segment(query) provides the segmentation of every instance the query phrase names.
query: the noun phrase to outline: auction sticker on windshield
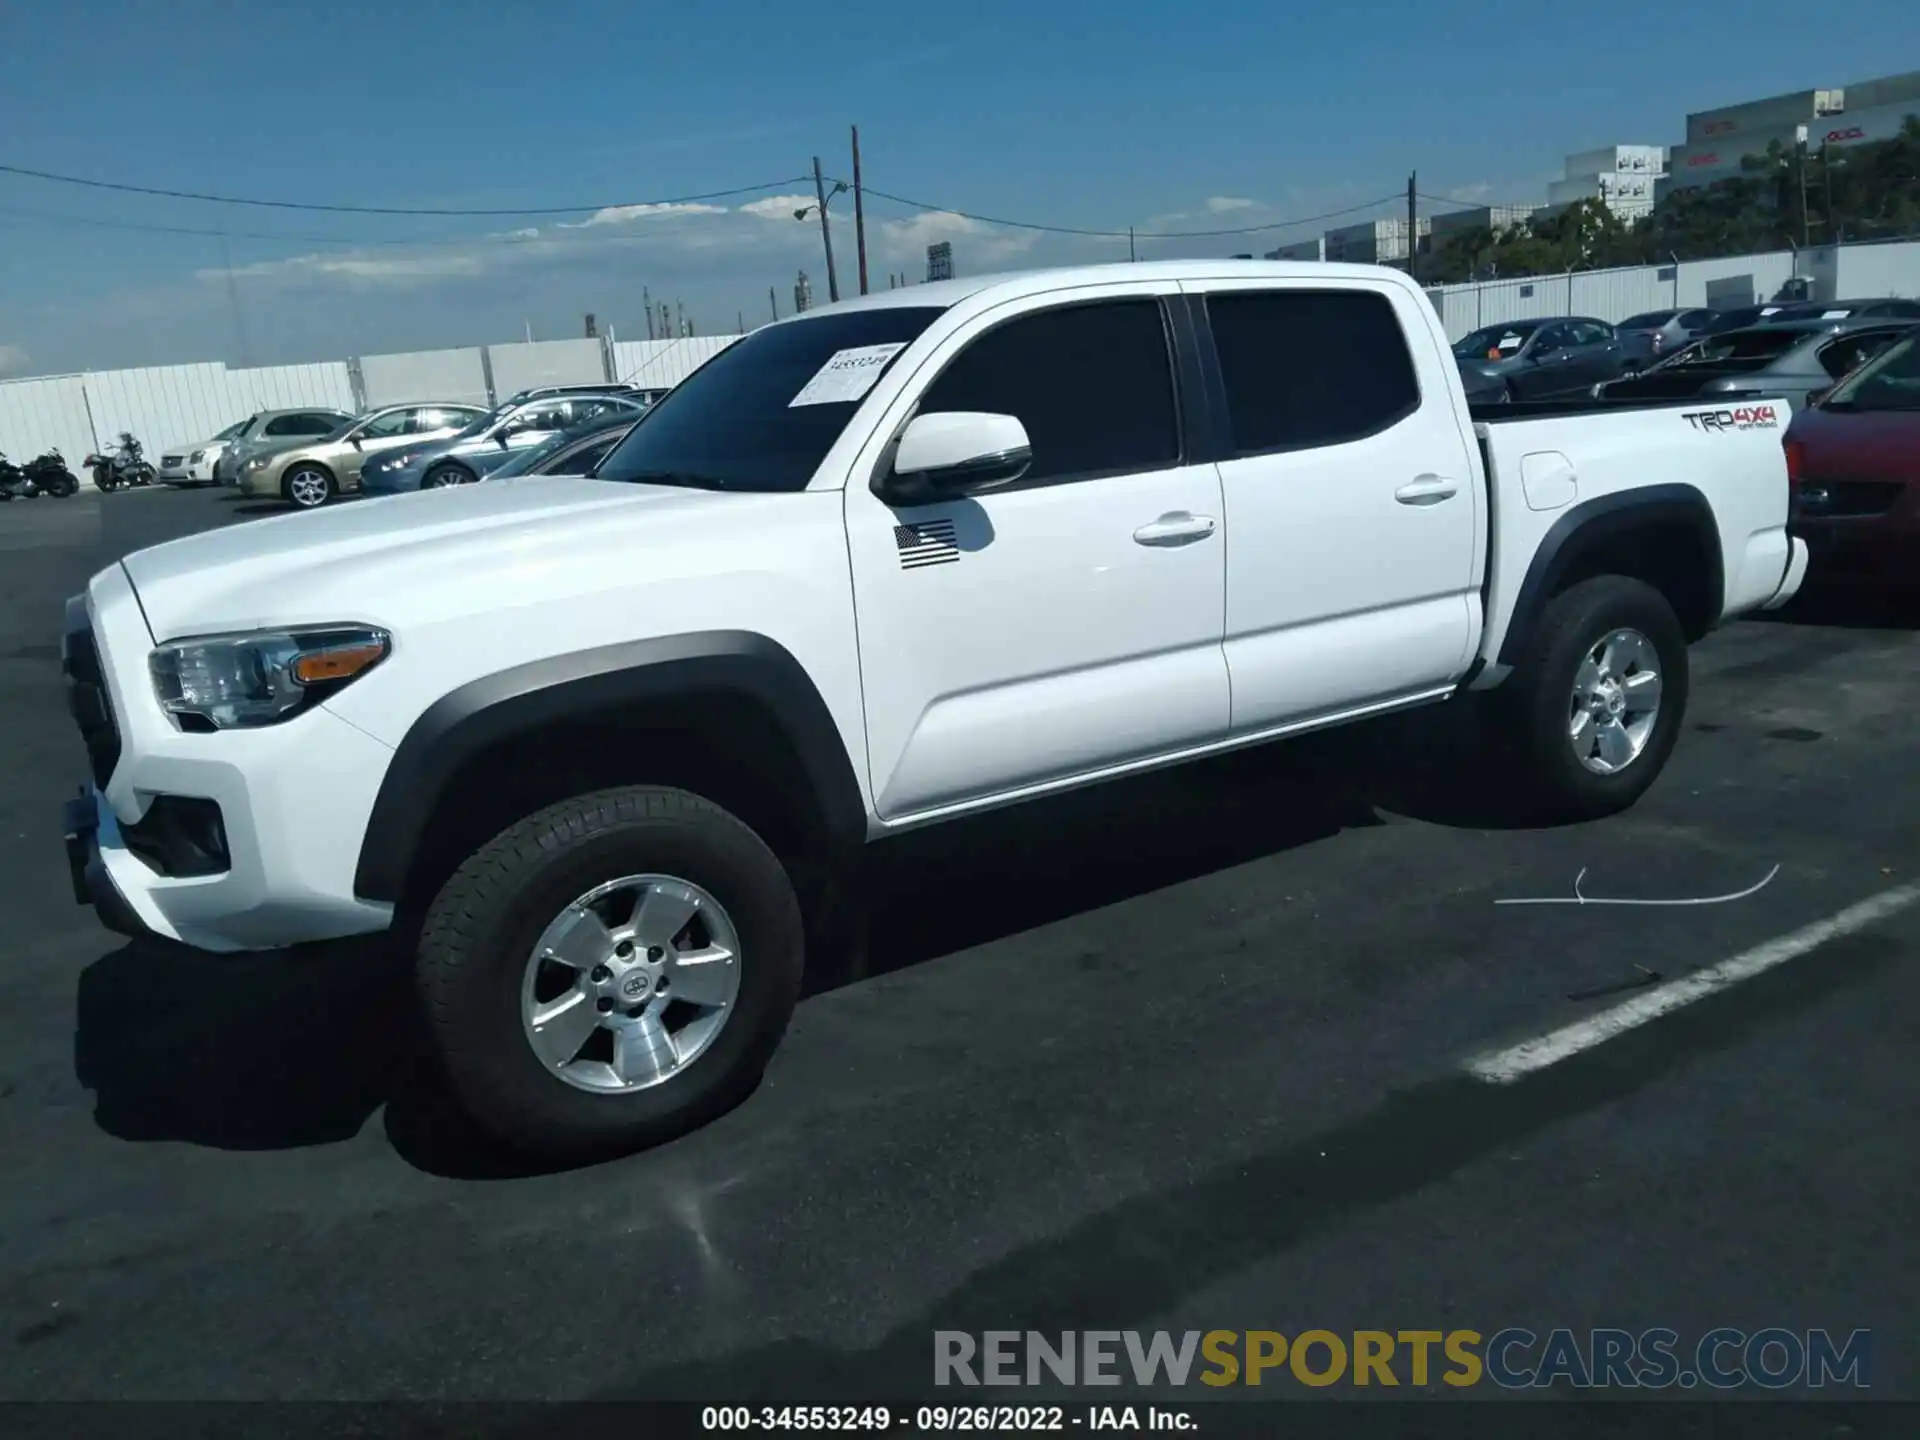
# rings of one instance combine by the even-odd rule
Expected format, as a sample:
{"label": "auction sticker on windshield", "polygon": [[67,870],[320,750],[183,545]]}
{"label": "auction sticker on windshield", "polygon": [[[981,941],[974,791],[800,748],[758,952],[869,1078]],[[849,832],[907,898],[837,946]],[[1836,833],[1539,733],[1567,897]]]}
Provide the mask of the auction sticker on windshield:
{"label": "auction sticker on windshield", "polygon": [[789,403],[789,408],[823,404],[846,403],[861,399],[873,385],[888,362],[905,347],[905,343],[887,343],[840,350],[831,356]]}

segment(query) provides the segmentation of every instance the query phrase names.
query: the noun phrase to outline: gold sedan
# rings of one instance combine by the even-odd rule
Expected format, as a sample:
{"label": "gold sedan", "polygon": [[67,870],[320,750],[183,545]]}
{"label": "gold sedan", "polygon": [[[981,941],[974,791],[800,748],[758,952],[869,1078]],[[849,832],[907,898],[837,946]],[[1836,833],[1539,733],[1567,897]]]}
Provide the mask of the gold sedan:
{"label": "gold sedan", "polygon": [[235,480],[241,493],[258,499],[279,499],[299,509],[316,509],[360,488],[360,472],[366,458],[399,445],[449,438],[488,413],[480,407],[456,404],[411,404],[385,407],[363,415],[335,434],[259,454],[244,462]]}

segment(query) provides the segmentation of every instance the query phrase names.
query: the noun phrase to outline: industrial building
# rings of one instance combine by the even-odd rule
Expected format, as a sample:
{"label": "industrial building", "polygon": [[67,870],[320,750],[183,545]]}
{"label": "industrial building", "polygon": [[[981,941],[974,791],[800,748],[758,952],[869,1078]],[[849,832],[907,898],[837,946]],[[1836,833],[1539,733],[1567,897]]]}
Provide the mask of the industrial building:
{"label": "industrial building", "polygon": [[1650,213],[1655,202],[1655,186],[1667,169],[1667,147],[1641,144],[1616,145],[1565,157],[1562,178],[1549,184],[1547,197],[1548,209],[1557,209],[1587,200],[1597,200],[1628,224]]}
{"label": "industrial building", "polygon": [[1265,253],[1264,258],[1268,260],[1300,260],[1325,261],[1328,257],[1325,237],[1317,237],[1312,239],[1288,243]]}
{"label": "industrial building", "polygon": [[1750,172],[1745,163],[1748,157],[1764,156],[1773,143],[1789,151],[1804,142],[1811,151],[1888,139],[1897,134],[1908,115],[1920,114],[1920,71],[1835,88],[1805,90],[1687,115],[1686,143],[1671,151],[1667,176],[1656,185],[1656,200],[1676,190],[1701,187]]}
{"label": "industrial building", "polygon": [[[1402,217],[1360,223],[1326,231],[1324,238],[1324,260],[1338,262],[1385,264],[1397,261],[1404,264],[1408,258],[1408,221]],[[1417,221],[1416,240],[1419,253],[1427,253],[1430,248],[1431,218],[1422,218]]]}

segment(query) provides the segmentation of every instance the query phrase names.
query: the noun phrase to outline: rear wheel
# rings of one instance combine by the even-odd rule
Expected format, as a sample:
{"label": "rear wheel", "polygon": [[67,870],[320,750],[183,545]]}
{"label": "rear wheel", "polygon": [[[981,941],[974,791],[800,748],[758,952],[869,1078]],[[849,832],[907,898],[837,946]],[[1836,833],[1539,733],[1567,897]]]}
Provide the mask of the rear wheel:
{"label": "rear wheel", "polygon": [[1621,576],[1600,576],[1575,585],[1551,599],[1505,689],[1516,748],[1530,773],[1536,806],[1546,820],[1593,819],[1627,809],[1651,786],[1672,753],[1684,716],[1689,690],[1688,650],[1680,623],[1666,597],[1643,581]]}
{"label": "rear wheel", "polygon": [[301,465],[293,468],[283,477],[282,488],[284,499],[299,509],[315,509],[330,503],[338,494],[337,482],[331,473],[318,465]]}
{"label": "rear wheel", "polygon": [[553,1159],[589,1158],[664,1141],[717,1116],[751,1091],[783,1034],[799,995],[805,950],[801,914],[791,880],[772,851],[743,822],[692,794],[674,789],[624,788],[590,794],[546,808],[504,831],[462,865],[432,901],[423,929],[416,973],[431,1034],[456,1097],[485,1129],[516,1150]]}

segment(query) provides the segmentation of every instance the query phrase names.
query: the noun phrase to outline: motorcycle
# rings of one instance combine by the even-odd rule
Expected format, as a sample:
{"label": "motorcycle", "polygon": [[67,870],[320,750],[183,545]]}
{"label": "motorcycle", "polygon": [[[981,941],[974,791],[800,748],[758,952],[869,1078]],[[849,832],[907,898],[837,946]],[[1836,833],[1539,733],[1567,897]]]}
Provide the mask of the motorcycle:
{"label": "motorcycle", "polygon": [[95,487],[108,494],[120,488],[152,485],[156,474],[153,466],[142,458],[142,445],[130,432],[120,432],[118,446],[110,451],[88,455],[83,462],[91,469]]}
{"label": "motorcycle", "polygon": [[55,498],[69,498],[79,491],[79,480],[69,469],[60,450],[54,448],[38,456],[20,469],[27,483],[29,498],[43,494]]}
{"label": "motorcycle", "polygon": [[0,452],[0,503],[9,502],[17,498],[28,498],[28,483],[23,470],[6,458],[4,452]]}

